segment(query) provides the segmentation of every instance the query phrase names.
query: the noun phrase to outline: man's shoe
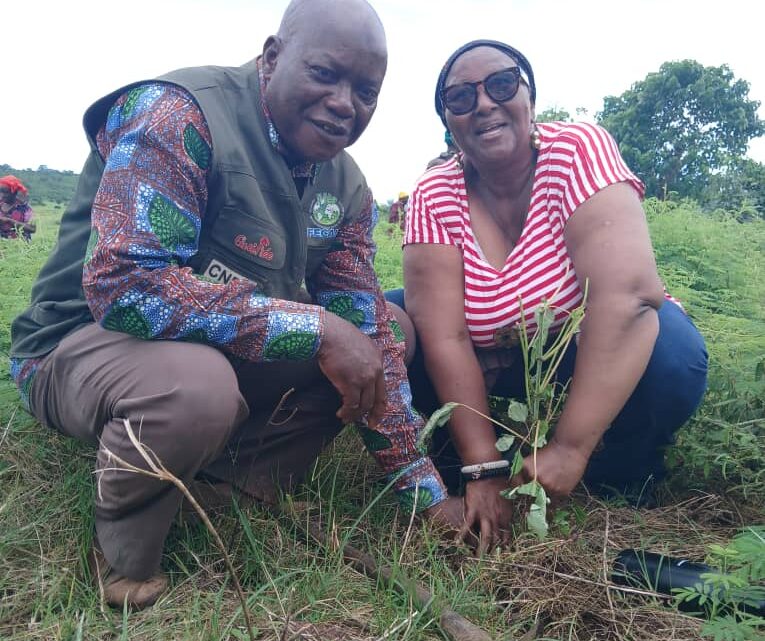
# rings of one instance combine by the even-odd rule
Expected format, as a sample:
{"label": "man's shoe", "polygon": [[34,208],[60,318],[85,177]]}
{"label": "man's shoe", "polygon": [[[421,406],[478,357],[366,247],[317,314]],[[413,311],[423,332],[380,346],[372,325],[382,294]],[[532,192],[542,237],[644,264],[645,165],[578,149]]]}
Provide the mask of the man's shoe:
{"label": "man's shoe", "polygon": [[104,601],[113,607],[122,608],[126,602],[128,607],[134,610],[140,610],[153,605],[168,588],[168,580],[165,574],[160,572],[146,580],[142,581],[135,580],[119,575],[110,567],[98,545],[95,541],[88,558],[92,578],[95,580]]}

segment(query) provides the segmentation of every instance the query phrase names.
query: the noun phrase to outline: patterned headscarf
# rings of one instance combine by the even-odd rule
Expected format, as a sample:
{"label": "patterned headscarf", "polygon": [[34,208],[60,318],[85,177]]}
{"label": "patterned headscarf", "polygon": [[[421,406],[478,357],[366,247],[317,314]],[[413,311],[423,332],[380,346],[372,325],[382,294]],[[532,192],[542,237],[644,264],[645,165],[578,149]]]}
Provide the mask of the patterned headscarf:
{"label": "patterned headscarf", "polygon": [[461,46],[448,58],[439,75],[435,92],[435,108],[445,127],[446,125],[445,108],[441,99],[441,93],[443,89],[448,75],[455,61],[464,53],[478,47],[491,47],[503,52],[513,59],[521,70],[522,76],[529,88],[531,102],[534,103],[536,99],[536,89],[532,67],[524,55],[514,48],[504,43],[493,40],[474,40]]}

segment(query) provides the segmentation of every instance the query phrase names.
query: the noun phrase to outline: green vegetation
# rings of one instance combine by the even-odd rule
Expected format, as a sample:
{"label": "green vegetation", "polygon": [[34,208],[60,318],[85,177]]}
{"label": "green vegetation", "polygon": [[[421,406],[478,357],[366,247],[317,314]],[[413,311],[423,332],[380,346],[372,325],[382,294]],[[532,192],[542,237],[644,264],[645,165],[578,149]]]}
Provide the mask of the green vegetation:
{"label": "green vegetation", "polygon": [[10,174],[19,178],[29,190],[30,204],[36,205],[46,202],[64,205],[70,200],[74,193],[79,175],[69,171],[62,171],[52,170],[40,165],[37,170],[27,169],[16,169],[6,164],[0,164],[0,177]]}
{"label": "green vegetation", "polygon": [[[665,199],[672,193],[680,197],[691,197],[704,201],[713,198],[709,191],[720,190],[719,178],[736,185],[735,189],[727,188],[729,196],[741,196],[741,201],[726,200],[727,206],[740,207],[745,200],[762,201],[763,185],[752,181],[741,168],[748,163],[744,157],[749,141],[765,134],[765,123],[756,114],[761,103],[748,97],[749,83],[741,79],[735,79],[729,66],[705,67],[693,60],[665,62],[658,71],[650,74],[619,96],[605,96],[603,111],[598,115],[599,121],[616,139],[624,159],[646,184],[647,194]],[[765,216],[765,210],[759,210],[760,216]]]}
{"label": "green vegetation", "polygon": [[[544,639],[640,639],[646,641],[693,639],[738,625],[717,616],[711,624],[679,613],[659,598],[621,592],[607,582],[608,565],[620,549],[632,547],[703,560],[713,545],[725,550],[739,531],[765,521],[765,382],[761,376],[765,351],[765,255],[765,222],[738,223],[738,212],[705,215],[691,201],[675,203],[650,200],[646,203],[660,269],[670,292],[680,299],[707,339],[711,357],[710,390],[699,413],[684,430],[671,455],[673,473],[660,496],[661,508],[636,511],[617,501],[603,503],[580,492],[556,513],[544,543],[519,530],[509,550],[478,560],[416,523],[395,503],[371,458],[363,453],[357,433],[347,430],[317,465],[306,487],[291,499],[308,502],[331,542],[346,540],[392,567],[395,575],[416,578],[445,603],[498,639],[504,636]],[[87,578],[84,559],[92,538],[93,450],[40,426],[22,410],[4,364],[0,371],[0,637],[4,640],[175,639],[212,641],[247,638],[239,603],[215,542],[202,524],[182,519],[172,528],[164,564],[172,579],[172,591],[151,610],[132,614],[100,609],[98,591]],[[214,518],[235,567],[260,639],[425,640],[442,638],[435,613],[415,607],[410,598],[368,579],[343,564],[336,545],[323,546],[307,540],[287,517],[275,518],[262,509],[245,509]],[[27,304],[32,280],[55,241],[61,208],[47,203],[38,207],[38,232],[29,243],[0,240],[0,352],[7,357],[10,321]],[[376,265],[385,288],[401,286],[401,233],[397,226],[380,223],[376,233],[379,249]],[[302,521],[307,512],[295,504]]]}
{"label": "green vegetation", "polygon": [[702,634],[717,641],[765,641],[765,616],[755,613],[765,602],[765,527],[750,527],[735,536],[728,545],[710,545],[708,560],[712,571],[701,575],[701,582],[689,587],[676,589],[676,599],[678,603],[703,613],[709,621],[702,627]]}

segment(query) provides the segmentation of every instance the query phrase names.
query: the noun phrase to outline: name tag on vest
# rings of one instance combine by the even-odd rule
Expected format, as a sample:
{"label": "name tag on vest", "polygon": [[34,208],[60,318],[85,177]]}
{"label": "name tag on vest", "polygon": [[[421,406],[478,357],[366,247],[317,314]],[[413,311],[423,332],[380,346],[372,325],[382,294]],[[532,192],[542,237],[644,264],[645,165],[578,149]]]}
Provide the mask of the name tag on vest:
{"label": "name tag on vest", "polygon": [[208,265],[203,274],[210,280],[216,283],[228,284],[233,280],[242,280],[246,281],[249,279],[218,261],[213,259]]}

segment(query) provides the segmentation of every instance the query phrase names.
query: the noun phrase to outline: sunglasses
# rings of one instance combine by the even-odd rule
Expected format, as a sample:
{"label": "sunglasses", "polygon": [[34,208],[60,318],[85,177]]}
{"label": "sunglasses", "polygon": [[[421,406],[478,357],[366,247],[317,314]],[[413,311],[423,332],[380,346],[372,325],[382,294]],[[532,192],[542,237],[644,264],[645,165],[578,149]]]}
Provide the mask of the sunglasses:
{"label": "sunglasses", "polygon": [[482,84],[486,93],[495,103],[502,103],[511,100],[517,93],[520,86],[521,76],[520,68],[516,66],[491,73],[481,81],[463,83],[446,88],[441,91],[441,99],[444,106],[455,115],[463,115],[473,111],[477,105],[478,97],[478,86]]}

